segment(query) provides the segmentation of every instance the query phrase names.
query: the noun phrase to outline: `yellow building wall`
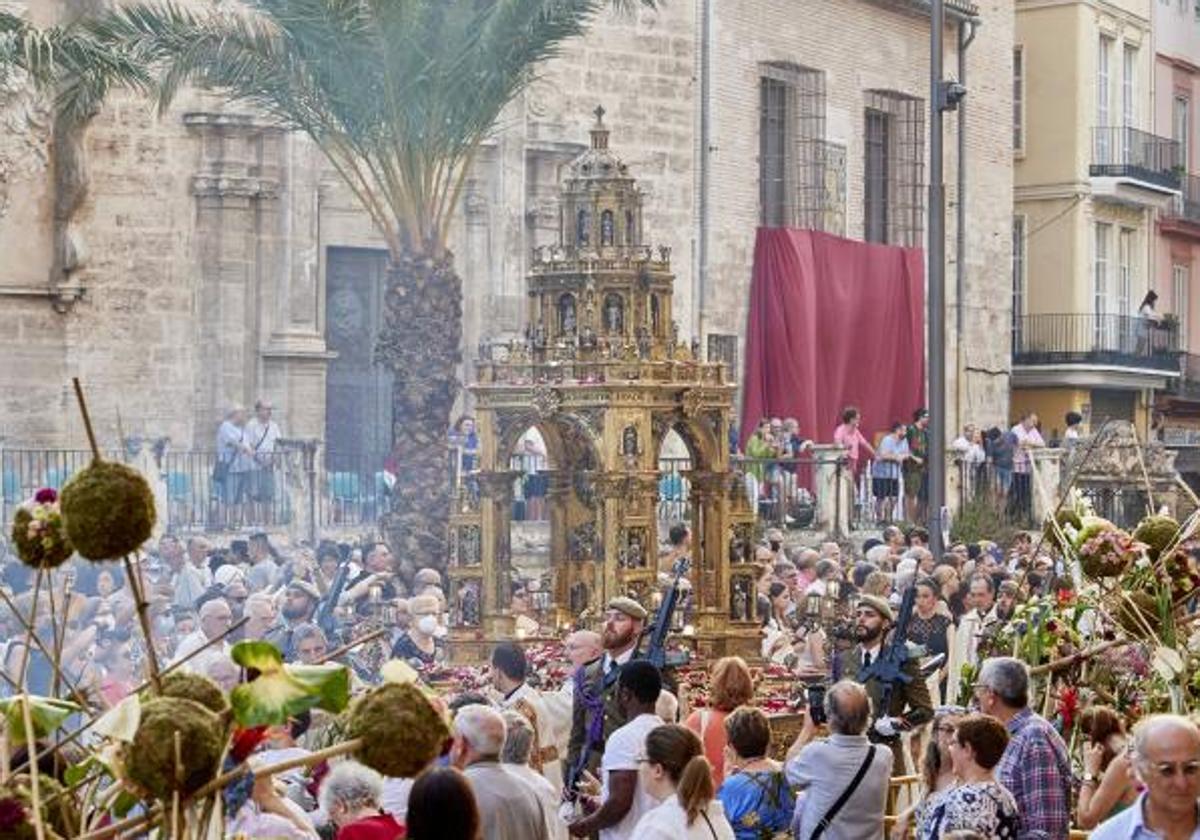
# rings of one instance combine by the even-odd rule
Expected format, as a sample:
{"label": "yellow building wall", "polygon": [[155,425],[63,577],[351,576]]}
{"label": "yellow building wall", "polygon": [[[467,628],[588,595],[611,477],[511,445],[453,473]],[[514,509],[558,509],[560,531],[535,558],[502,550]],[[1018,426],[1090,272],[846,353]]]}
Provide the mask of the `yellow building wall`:
{"label": "yellow building wall", "polygon": [[1017,3],[1016,46],[1022,49],[1025,74],[1025,142],[1023,152],[1018,152],[1014,172],[1017,190],[1029,185],[1070,187],[1086,176],[1090,146],[1090,128],[1094,115],[1094,88],[1091,82],[1095,60],[1095,15],[1084,3],[1033,7]]}
{"label": "yellow building wall", "polygon": [[1060,436],[1065,429],[1065,414],[1070,411],[1079,411],[1090,402],[1090,392],[1086,389],[1056,388],[1028,388],[1012,390],[1012,420],[1014,424],[1018,418],[1031,411],[1038,415],[1044,436],[1050,437],[1056,429]]}

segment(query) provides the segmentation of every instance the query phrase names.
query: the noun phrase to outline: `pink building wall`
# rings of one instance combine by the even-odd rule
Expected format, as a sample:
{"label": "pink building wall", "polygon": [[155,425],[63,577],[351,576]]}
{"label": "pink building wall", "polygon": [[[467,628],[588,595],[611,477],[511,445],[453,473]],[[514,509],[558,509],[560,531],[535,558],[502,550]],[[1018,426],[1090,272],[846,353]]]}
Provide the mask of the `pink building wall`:
{"label": "pink building wall", "polygon": [[[1154,88],[1154,132],[1165,137],[1175,137],[1175,99],[1183,96],[1189,102],[1186,172],[1194,177],[1200,174],[1200,24],[1192,0],[1155,0],[1153,6],[1156,53]],[[1154,255],[1154,287],[1159,293],[1159,311],[1178,315],[1186,337],[1185,352],[1200,355],[1200,220],[1183,218],[1183,212],[1178,207],[1158,214]],[[1174,268],[1177,264],[1188,266],[1187,312],[1175,312]],[[1200,208],[1200,195],[1192,194],[1192,198]]]}

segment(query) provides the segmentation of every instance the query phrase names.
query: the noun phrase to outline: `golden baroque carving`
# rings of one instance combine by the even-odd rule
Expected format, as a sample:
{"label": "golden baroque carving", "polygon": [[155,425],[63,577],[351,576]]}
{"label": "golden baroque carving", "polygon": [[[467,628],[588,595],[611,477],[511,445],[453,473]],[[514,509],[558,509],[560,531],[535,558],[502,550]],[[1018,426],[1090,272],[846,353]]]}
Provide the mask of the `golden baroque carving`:
{"label": "golden baroque carving", "polygon": [[533,389],[530,402],[539,417],[544,419],[553,416],[561,410],[562,402],[562,394],[556,389],[541,385]]}

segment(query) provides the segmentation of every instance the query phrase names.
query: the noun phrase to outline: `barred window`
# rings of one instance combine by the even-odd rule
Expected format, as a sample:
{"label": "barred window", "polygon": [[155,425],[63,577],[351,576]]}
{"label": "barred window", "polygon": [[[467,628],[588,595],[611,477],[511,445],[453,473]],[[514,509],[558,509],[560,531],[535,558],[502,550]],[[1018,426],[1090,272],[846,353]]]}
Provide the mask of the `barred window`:
{"label": "barred window", "polygon": [[770,63],[760,67],[760,224],[770,227],[796,227],[823,229],[826,197],[823,150],[826,106],[825,79],[823,72],[786,63]]}
{"label": "barred window", "polygon": [[892,91],[871,90],[866,92],[864,164],[864,240],[912,247],[922,245],[924,213],[924,103],[921,99]]}

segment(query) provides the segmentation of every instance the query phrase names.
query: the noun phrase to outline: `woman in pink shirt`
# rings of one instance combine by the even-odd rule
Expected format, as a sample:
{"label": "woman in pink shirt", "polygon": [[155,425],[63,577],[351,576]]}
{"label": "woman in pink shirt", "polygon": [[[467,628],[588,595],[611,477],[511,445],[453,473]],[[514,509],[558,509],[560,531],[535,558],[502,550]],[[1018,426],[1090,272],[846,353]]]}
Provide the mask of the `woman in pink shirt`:
{"label": "woman in pink shirt", "polygon": [[857,408],[852,406],[847,406],[842,413],[842,423],[836,429],[834,433],[834,442],[847,450],[847,458],[852,473],[856,478],[859,472],[860,455],[864,447],[869,457],[873,457],[876,452],[863,435],[860,429],[861,416]]}

